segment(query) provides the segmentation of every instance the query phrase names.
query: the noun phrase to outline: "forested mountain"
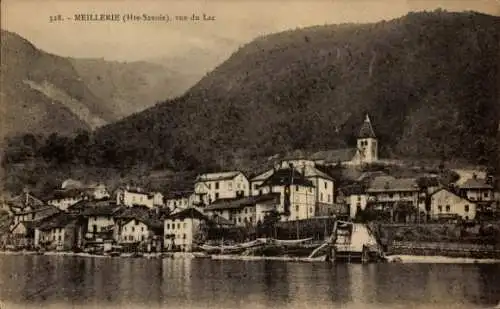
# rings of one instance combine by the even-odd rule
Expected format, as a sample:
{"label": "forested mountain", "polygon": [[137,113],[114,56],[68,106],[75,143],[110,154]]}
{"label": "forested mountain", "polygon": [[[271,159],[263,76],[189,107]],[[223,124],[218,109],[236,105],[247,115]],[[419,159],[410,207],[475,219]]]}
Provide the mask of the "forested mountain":
{"label": "forested mountain", "polygon": [[[316,150],[330,149],[352,145],[365,113],[369,113],[380,142],[383,157],[429,158],[441,160],[462,159],[472,163],[491,164],[498,162],[499,95],[500,33],[500,18],[473,12],[454,13],[435,11],[412,13],[397,19],[370,24],[351,24],[320,26],[289,31],[260,37],[237,50],[232,56],[179,98],[160,103],[144,111],[100,128],[91,134],[81,134],[74,140],[52,136],[32,151],[35,157],[43,157],[46,162],[116,168],[124,172],[137,165],[178,170],[224,168],[238,168],[243,161],[256,162],[264,157],[293,149]],[[16,155],[7,158],[20,158]]]}
{"label": "forested mountain", "polygon": [[0,139],[17,134],[32,133],[47,135],[57,132],[62,135],[71,135],[81,130],[91,130],[152,106],[159,101],[179,96],[192,85],[193,76],[185,76],[164,66],[147,62],[119,62],[100,59],[78,59],[58,56],[44,52],[25,39],[12,32],[1,30],[1,60]]}
{"label": "forested mountain", "polygon": [[284,32],[261,37],[240,48],[225,62],[204,78],[181,98],[166,102],[98,130],[93,143],[105,156],[95,158],[105,164],[120,165],[148,162],[154,165],[180,167],[217,165],[221,161],[230,166],[240,158],[271,154],[290,149],[321,149],[341,147],[351,143],[365,113],[369,112],[378,135],[384,156],[443,158],[463,158],[475,163],[485,163],[498,153],[499,97],[500,18],[472,12],[456,13],[435,11],[409,14],[398,19],[370,24],[352,24],[321,26]]}

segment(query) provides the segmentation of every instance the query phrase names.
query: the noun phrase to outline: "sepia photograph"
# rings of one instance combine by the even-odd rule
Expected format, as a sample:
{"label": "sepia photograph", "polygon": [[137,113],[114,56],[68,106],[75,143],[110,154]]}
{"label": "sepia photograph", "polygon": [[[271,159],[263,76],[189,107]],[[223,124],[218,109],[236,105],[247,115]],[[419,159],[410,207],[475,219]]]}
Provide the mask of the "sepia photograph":
{"label": "sepia photograph", "polygon": [[164,308],[197,309],[331,309],[500,309],[500,0],[4,0],[0,2],[0,309],[157,309]]}

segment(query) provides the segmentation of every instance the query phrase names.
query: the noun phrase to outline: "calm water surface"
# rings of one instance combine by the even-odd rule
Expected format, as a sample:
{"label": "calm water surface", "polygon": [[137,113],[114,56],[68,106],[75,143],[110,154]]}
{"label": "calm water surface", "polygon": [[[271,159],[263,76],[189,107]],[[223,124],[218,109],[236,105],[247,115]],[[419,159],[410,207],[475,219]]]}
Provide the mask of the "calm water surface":
{"label": "calm water surface", "polygon": [[500,300],[500,265],[463,264],[407,264],[333,265],[325,263],[303,263],[271,261],[218,261],[206,259],[170,259],[158,260],[114,258],[93,258],[50,256],[0,256],[0,296],[2,309],[41,308],[85,308],[137,308],[141,309],[170,308],[304,308],[345,308],[349,309],[366,308],[493,308]]}

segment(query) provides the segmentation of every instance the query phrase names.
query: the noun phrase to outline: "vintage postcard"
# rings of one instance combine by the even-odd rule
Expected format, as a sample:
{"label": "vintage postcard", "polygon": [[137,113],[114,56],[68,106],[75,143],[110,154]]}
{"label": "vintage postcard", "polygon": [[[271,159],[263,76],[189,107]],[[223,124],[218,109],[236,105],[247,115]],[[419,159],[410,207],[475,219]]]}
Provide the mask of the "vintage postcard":
{"label": "vintage postcard", "polygon": [[163,0],[3,0],[1,4],[0,121],[0,309],[197,308],[265,308],[486,309],[500,308],[500,2],[496,0]]}

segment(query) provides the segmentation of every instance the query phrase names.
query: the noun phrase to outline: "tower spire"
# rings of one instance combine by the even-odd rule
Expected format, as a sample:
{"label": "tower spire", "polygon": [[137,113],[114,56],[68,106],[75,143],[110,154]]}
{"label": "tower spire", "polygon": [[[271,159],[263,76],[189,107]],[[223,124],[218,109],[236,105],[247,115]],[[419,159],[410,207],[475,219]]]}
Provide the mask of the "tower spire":
{"label": "tower spire", "polygon": [[368,114],[367,115],[366,113],[364,122],[359,132],[358,137],[359,139],[370,138],[376,138],[371,122],[371,121]]}

